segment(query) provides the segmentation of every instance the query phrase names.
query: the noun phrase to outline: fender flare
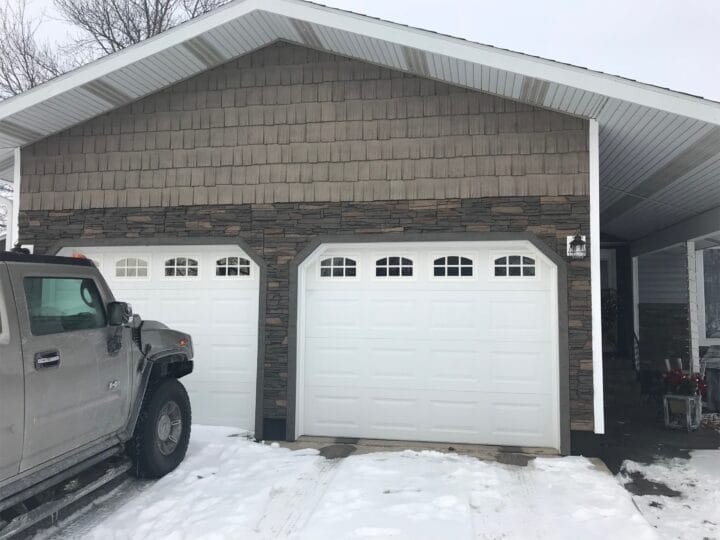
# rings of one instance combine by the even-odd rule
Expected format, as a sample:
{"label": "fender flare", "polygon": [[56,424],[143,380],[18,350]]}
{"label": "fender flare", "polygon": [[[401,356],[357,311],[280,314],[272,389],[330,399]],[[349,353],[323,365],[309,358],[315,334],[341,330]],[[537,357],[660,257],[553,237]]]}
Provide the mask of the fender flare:
{"label": "fender flare", "polygon": [[132,405],[129,417],[123,432],[123,442],[131,439],[134,433],[137,422],[150,385],[152,380],[168,378],[168,374],[172,371],[171,377],[179,379],[193,371],[193,361],[188,359],[186,352],[180,349],[170,349],[141,359],[139,368],[140,372],[138,392]]}

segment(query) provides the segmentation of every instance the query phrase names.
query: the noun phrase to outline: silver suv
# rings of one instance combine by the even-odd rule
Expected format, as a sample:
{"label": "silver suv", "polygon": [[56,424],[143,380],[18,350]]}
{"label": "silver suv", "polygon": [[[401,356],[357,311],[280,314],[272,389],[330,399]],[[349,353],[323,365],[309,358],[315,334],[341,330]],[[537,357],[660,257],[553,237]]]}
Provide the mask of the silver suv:
{"label": "silver suv", "polygon": [[[193,371],[193,350],[190,336],[153,321],[142,321],[125,302],[117,302],[100,273],[90,260],[3,252],[0,256],[0,537],[4,537],[28,508],[26,501],[113,456],[126,455],[131,472],[140,477],[159,478],[174,469],[185,457],[190,434],[191,412],[187,392],[178,379]],[[51,501],[36,504],[51,510],[58,505]]]}

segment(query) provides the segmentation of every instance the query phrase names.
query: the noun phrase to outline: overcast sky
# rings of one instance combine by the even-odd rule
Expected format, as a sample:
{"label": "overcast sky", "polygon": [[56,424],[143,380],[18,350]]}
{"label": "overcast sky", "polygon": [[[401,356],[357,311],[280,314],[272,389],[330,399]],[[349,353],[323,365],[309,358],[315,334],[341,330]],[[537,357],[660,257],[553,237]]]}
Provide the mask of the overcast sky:
{"label": "overcast sky", "polygon": [[[496,46],[623,76],[720,101],[720,0],[371,0],[324,0],[324,4]],[[43,25],[43,32],[50,40],[62,40],[70,28],[58,21],[50,0],[30,0],[32,13],[39,16],[42,11],[50,20]]]}

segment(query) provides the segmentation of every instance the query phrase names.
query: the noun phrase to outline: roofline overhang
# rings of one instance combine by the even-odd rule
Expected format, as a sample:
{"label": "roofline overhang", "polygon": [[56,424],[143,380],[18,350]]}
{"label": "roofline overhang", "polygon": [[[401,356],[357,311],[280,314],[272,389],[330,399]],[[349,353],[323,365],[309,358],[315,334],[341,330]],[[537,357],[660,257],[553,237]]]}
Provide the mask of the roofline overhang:
{"label": "roofline overhang", "polygon": [[235,0],[203,16],[193,19],[126,49],[101,58],[0,103],[0,121],[54,96],[94,81],[117,70],[199,36],[231,19],[238,18],[255,11],[262,11],[357,34],[413,48],[564,85],[714,124],[720,125],[720,103],[620,77],[537,57],[471,42],[465,40],[300,0]]}

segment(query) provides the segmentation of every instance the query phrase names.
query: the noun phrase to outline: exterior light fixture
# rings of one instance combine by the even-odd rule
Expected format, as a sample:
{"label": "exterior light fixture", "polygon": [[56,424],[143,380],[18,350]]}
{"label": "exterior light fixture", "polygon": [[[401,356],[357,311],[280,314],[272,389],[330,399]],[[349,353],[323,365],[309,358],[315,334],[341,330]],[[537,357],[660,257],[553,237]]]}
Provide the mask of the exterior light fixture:
{"label": "exterior light fixture", "polygon": [[567,256],[572,259],[582,260],[587,256],[587,247],[586,236],[578,234],[574,236],[567,236]]}

